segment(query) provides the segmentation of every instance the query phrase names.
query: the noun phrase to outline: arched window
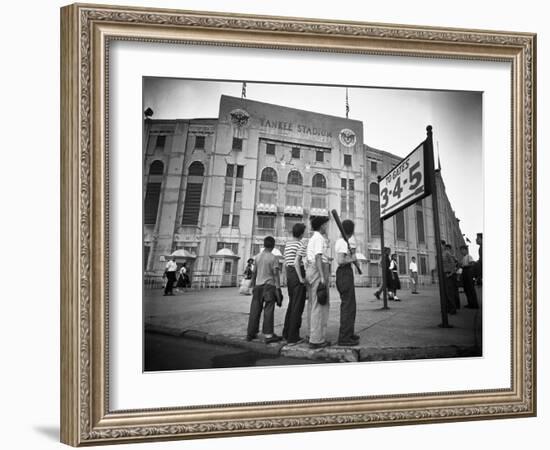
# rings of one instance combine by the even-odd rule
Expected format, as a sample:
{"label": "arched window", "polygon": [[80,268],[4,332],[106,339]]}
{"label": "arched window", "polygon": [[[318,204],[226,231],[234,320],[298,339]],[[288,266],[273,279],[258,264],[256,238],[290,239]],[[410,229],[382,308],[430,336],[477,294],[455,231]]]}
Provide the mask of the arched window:
{"label": "arched window", "polygon": [[203,176],[204,174],[204,167],[202,163],[198,161],[194,161],[189,167],[189,172],[188,172],[190,176],[192,175]]}
{"label": "arched window", "polygon": [[144,202],[144,225],[155,225],[156,223],[162,184],[162,177],[164,170],[164,166],[163,162],[159,160],[154,160],[149,167],[149,176],[146,188]]}
{"label": "arched window", "polygon": [[276,171],[272,168],[271,167],[267,167],[262,170],[261,177],[261,181],[266,182],[278,183],[277,182],[277,175]]}
{"label": "arched window", "polygon": [[370,216],[370,232],[371,236],[380,236],[380,212],[379,191],[379,187],[378,183],[374,182],[369,185],[369,194]]}
{"label": "arched window", "polygon": [[326,189],[326,179],[323,175],[318,173],[313,176],[312,181],[312,187],[317,188],[321,188]]}
{"label": "arched window", "polygon": [[277,204],[277,183],[278,179],[276,171],[272,167],[267,167],[262,170],[261,175],[260,182],[259,203],[272,204]]}
{"label": "arched window", "polygon": [[303,206],[303,187],[302,189],[303,179],[301,173],[294,170],[289,172],[287,180],[286,195],[286,206]]}
{"label": "arched window", "polygon": [[203,182],[204,166],[201,162],[195,161],[189,166],[188,175],[182,221],[182,225],[198,225]]}
{"label": "arched window", "polygon": [[326,191],[326,178],[321,174],[318,173],[313,176],[312,181],[311,208],[326,209],[326,202],[327,198]]}
{"label": "arched window", "polygon": [[303,179],[301,174],[297,171],[291,171],[288,175],[287,184],[290,185],[297,185],[301,186],[303,183]]}
{"label": "arched window", "polygon": [[163,175],[164,171],[164,164],[161,160],[156,160],[151,163],[149,171],[150,176],[151,175]]}

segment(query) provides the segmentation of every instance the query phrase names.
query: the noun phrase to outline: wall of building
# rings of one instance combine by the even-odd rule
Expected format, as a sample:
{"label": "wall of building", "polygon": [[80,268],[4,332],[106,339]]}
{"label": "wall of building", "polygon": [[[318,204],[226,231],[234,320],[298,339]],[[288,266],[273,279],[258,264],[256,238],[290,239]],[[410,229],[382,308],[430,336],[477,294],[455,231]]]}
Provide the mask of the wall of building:
{"label": "wall of building", "polygon": [[[399,156],[363,144],[363,124],[358,121],[228,96],[221,96],[218,118],[162,121],[146,119],[144,131],[144,198],[148,199],[147,187],[150,182],[162,182],[156,222],[144,225],[144,264],[147,272],[160,273],[164,267],[163,257],[178,249],[185,249],[197,257],[192,262],[192,272],[207,274],[212,271],[212,256],[222,248],[230,248],[236,255],[237,272],[242,273],[247,259],[260,251],[265,235],[275,236],[277,246],[282,252],[293,222],[302,221],[307,224],[313,215],[329,215],[333,208],[344,218],[354,219],[359,252],[365,256],[366,276],[379,277],[380,240],[377,199],[377,177],[385,174],[401,160]],[[385,244],[398,254],[402,274],[407,273],[411,256],[416,256],[423,283],[432,282],[436,266],[432,203],[429,197],[384,222]],[[442,176],[438,173],[441,236],[457,249],[463,242],[459,225],[446,194]],[[340,236],[336,224],[330,221],[328,234],[331,245]],[[153,161],[161,161],[165,167],[162,175],[151,175],[150,170]]]}

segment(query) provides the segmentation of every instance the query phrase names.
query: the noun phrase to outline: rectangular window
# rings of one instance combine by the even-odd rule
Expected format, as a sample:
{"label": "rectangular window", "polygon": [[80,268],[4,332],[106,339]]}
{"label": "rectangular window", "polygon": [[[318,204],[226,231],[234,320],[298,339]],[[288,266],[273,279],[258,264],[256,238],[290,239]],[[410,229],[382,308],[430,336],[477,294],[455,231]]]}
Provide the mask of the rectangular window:
{"label": "rectangular window", "polygon": [[420,267],[419,267],[421,276],[422,275],[427,275],[427,260],[426,256],[421,256],[423,255],[419,256]]}
{"label": "rectangular window", "polygon": [[291,153],[292,154],[292,158],[299,159],[300,157],[300,148],[298,147],[293,147]]}
{"label": "rectangular window", "polygon": [[232,164],[228,164],[226,168],[226,177],[232,178],[234,173],[234,165]]}
{"label": "rectangular window", "polygon": [[223,214],[222,217],[222,221],[221,226],[229,226],[229,214]]}
{"label": "rectangular window", "polygon": [[324,162],[324,152],[319,150],[317,150],[316,153],[316,161],[319,162]]}
{"label": "rectangular window", "polygon": [[236,177],[239,178],[243,178],[244,170],[244,166],[242,165],[237,165],[237,170]]}
{"label": "rectangular window", "polygon": [[254,256],[260,253],[262,246],[261,244],[252,244],[251,249],[251,256]]}
{"label": "rectangular window", "polygon": [[399,255],[398,256],[398,266],[399,274],[402,275],[406,275],[407,273],[407,271],[406,256],[401,254]]}
{"label": "rectangular window", "polygon": [[286,206],[302,206],[302,193],[298,191],[288,191],[286,195]]}
{"label": "rectangular window", "polygon": [[347,166],[351,166],[352,164],[352,160],[351,155],[344,155],[344,165]]}
{"label": "rectangular window", "polygon": [[219,241],[218,243],[217,241],[217,247],[216,251],[218,251],[225,248],[230,249],[234,254],[238,254],[238,243],[234,243],[224,242]]}
{"label": "rectangular window", "polygon": [[395,218],[396,228],[396,238],[399,240],[406,240],[405,231],[405,215],[403,210],[402,210],[395,214],[396,220]]}
{"label": "rectangular window", "polygon": [[345,190],[346,188],[347,190],[347,179],[343,178],[341,180],[341,188]]}
{"label": "rectangular window", "polygon": [[267,143],[266,146],[266,154],[269,155],[275,155],[275,144],[271,143]]}
{"label": "rectangular window", "polygon": [[229,274],[231,273],[232,263],[230,262],[225,262],[224,268],[224,272],[225,274]]}
{"label": "rectangular window", "polygon": [[369,257],[370,261],[380,261],[381,257],[381,253],[379,252],[373,251],[369,251]]}
{"label": "rectangular window", "polygon": [[144,257],[143,264],[143,269],[146,270],[147,270],[147,265],[151,247],[147,245],[143,247],[143,259]]}
{"label": "rectangular window", "polygon": [[258,228],[267,231],[273,232],[275,225],[275,216],[265,215],[258,215]]}
{"label": "rectangular window", "polygon": [[205,147],[205,136],[196,136],[195,139],[195,149],[204,149]]}
{"label": "rectangular window", "polygon": [[232,143],[232,150],[237,151],[242,151],[243,145],[243,139],[241,138],[234,137]]}
{"label": "rectangular window", "polygon": [[348,186],[350,191],[353,191],[354,189],[354,179],[349,179],[348,182]]}
{"label": "rectangular window", "polygon": [[420,209],[416,211],[417,221],[417,232],[418,242],[421,243],[425,243],[424,223],[423,218],[423,213]]}
{"label": "rectangular window", "polygon": [[285,229],[288,233],[292,233],[292,230],[295,224],[302,222],[302,218],[299,217],[285,216]]}
{"label": "rectangular window", "polygon": [[152,225],[156,224],[159,203],[161,190],[161,183],[155,183],[151,182],[147,183],[146,192],[144,202],[144,225]]}
{"label": "rectangular window", "polygon": [[376,161],[371,161],[370,163],[370,167],[371,173],[375,174],[377,173],[377,169],[378,165]]}
{"label": "rectangular window", "polygon": [[371,236],[380,236],[380,216],[379,201],[370,200],[370,220]]}
{"label": "rectangular window", "polygon": [[347,198],[344,193],[341,197],[341,212],[342,216],[346,215],[347,213]]}
{"label": "rectangular window", "polygon": [[156,144],[156,148],[159,149],[163,148],[165,147],[166,139],[166,135],[158,135],[157,137]]}
{"label": "rectangular window", "polygon": [[352,217],[355,213],[355,208],[354,197],[353,193],[350,193],[348,199],[348,209],[350,217]]}
{"label": "rectangular window", "polygon": [[312,194],[311,207],[313,208],[317,208],[324,209],[326,206],[326,196],[321,196],[315,195],[314,197]]}
{"label": "rectangular window", "polygon": [[233,215],[232,220],[232,226],[234,227],[238,227],[239,225],[240,216],[238,215]]}

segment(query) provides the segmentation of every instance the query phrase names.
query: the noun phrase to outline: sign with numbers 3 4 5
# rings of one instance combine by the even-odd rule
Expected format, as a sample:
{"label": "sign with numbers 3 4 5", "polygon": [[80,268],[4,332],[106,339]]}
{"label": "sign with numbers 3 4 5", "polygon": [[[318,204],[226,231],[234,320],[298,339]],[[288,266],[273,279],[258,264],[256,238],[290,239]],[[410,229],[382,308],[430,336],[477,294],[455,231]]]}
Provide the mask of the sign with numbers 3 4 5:
{"label": "sign with numbers 3 4 5", "polygon": [[380,180],[379,186],[380,214],[381,219],[386,219],[415,202],[431,194],[431,181],[429,176],[433,171],[433,153],[429,151],[425,141],[423,142]]}

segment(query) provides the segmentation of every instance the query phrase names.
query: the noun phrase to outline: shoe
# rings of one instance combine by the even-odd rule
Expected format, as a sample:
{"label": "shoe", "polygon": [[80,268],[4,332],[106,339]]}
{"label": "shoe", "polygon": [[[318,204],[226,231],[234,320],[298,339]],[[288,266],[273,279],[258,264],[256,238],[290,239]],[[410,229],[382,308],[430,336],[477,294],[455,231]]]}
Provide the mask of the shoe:
{"label": "shoe", "polygon": [[250,336],[251,335],[247,335],[245,339],[249,342],[256,338],[256,335]]}
{"label": "shoe", "polygon": [[412,292],[412,294],[419,294],[419,292]]}
{"label": "shoe", "polygon": [[355,340],[352,340],[348,341],[340,341],[336,344],[339,346],[356,346],[360,343],[359,342]]}
{"label": "shoe", "polygon": [[393,300],[395,301],[399,301],[397,302],[401,301],[398,297],[394,297]]}
{"label": "shoe", "polygon": [[375,292],[374,295],[379,301],[380,299],[380,294],[379,292]]}
{"label": "shoe", "polygon": [[325,341],[321,343],[310,343],[309,346],[310,349],[315,349],[324,348],[330,346],[330,342],[326,341]]}
{"label": "shoe", "polygon": [[279,336],[275,335],[272,336],[267,338],[266,337],[264,342],[267,344],[278,342],[282,340],[283,339]]}
{"label": "shoe", "polygon": [[356,334],[353,334],[351,337],[352,340],[356,340],[358,341],[360,340],[360,336]]}

